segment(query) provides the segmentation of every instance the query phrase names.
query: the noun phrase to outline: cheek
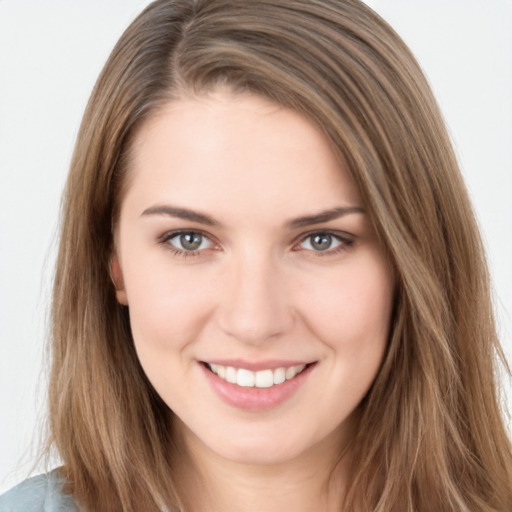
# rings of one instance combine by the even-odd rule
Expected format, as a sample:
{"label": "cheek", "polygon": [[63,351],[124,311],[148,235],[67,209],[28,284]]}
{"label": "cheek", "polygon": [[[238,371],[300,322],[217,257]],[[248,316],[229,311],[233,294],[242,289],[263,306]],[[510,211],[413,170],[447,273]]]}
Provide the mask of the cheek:
{"label": "cheek", "polygon": [[185,380],[194,360],[193,353],[196,341],[207,319],[207,305],[204,300],[204,294],[194,286],[194,282],[168,272],[149,272],[140,279],[135,279],[127,284],[131,329],[138,358],[145,373],[159,394],[169,406],[174,406],[174,394],[169,390],[177,390]]}
{"label": "cheek", "polygon": [[174,269],[165,263],[165,257],[164,261],[152,262],[146,266],[136,264],[130,272],[126,285],[132,331],[138,352],[149,351],[162,351],[180,349],[195,338],[208,317],[209,307],[206,297],[211,296],[211,291],[207,290],[210,280],[198,279],[199,272],[182,271]]}
{"label": "cheek", "polygon": [[335,350],[343,349],[345,354],[365,354],[366,351],[375,353],[375,348],[385,346],[388,337],[393,297],[393,284],[391,275],[385,262],[369,260],[358,261],[356,265],[348,266],[338,273],[332,273],[331,278],[323,280],[323,287],[306,286],[309,291],[304,298],[308,305],[306,309],[309,323],[325,343]]}

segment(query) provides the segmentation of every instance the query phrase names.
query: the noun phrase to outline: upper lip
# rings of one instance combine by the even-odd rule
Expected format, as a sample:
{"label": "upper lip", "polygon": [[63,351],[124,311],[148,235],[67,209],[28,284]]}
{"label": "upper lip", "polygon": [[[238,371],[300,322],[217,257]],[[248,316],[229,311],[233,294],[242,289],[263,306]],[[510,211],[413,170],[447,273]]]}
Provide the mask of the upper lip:
{"label": "upper lip", "polygon": [[253,371],[257,371],[269,369],[274,370],[278,368],[288,368],[294,366],[308,365],[317,361],[305,360],[291,360],[273,359],[257,361],[252,360],[252,361],[241,359],[208,359],[201,362],[208,364],[214,364],[228,367],[241,368]]}

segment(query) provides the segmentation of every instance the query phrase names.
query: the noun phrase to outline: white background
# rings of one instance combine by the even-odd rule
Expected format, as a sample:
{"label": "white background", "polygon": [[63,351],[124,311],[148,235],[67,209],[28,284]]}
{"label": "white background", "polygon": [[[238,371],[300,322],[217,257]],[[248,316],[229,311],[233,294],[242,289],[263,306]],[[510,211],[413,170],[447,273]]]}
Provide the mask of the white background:
{"label": "white background", "polygon": [[[82,112],[98,73],[121,32],[148,1],[137,0],[0,0],[0,492],[26,476],[34,459],[31,444],[39,434],[38,417],[44,415],[45,380],[42,360],[55,245],[59,200]],[[444,112],[472,196],[488,249],[496,293],[496,307],[503,342],[508,353],[512,352],[512,0],[367,0],[369,4],[396,28],[413,50],[427,74]]]}

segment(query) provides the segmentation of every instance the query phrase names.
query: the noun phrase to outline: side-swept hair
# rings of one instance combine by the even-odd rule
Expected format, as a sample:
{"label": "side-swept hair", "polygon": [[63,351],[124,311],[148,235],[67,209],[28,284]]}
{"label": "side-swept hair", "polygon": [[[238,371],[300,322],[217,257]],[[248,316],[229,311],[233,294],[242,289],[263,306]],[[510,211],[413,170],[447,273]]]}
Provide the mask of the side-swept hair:
{"label": "side-swept hair", "polygon": [[496,388],[497,359],[502,355],[495,331],[484,252],[476,223],[441,114],[418,64],[397,34],[367,6],[356,0],[156,0],[139,15],[121,37],[99,77],[86,110],[76,144],[64,198],[61,239],[53,294],[50,396],[50,441],[60,453],[69,490],[87,510],[137,512],[179,508],[180,492],[173,463],[172,414],[148,382],[138,362],[131,337],[127,309],[117,303],[110,277],[112,234],[125,189],[129,186],[130,144],[137,129],[166,103],[191,93],[200,95],[223,85],[235,93],[254,92],[303,115],[318,125],[351,173],[390,258],[396,278],[396,297],[388,350],[379,375],[361,406],[361,421],[353,447],[355,453],[344,511],[401,512],[425,511],[508,512],[512,509],[512,453],[502,418]]}

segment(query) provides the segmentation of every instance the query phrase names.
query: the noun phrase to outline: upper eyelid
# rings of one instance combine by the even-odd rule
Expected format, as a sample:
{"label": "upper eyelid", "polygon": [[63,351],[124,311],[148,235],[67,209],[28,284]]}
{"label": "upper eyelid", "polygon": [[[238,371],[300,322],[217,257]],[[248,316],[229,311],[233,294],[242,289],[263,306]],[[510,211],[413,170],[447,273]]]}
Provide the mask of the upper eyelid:
{"label": "upper eyelid", "polygon": [[200,235],[208,239],[212,242],[216,243],[216,238],[212,235],[200,229],[194,228],[192,229],[181,229],[171,230],[167,231],[158,237],[159,241],[169,240],[179,235],[189,233],[195,233]]}
{"label": "upper eyelid", "polygon": [[308,238],[317,234],[325,234],[333,236],[342,240],[347,240],[353,241],[355,237],[349,233],[344,231],[329,229],[317,229],[315,230],[309,231],[300,235],[295,239],[295,243],[302,241]]}

